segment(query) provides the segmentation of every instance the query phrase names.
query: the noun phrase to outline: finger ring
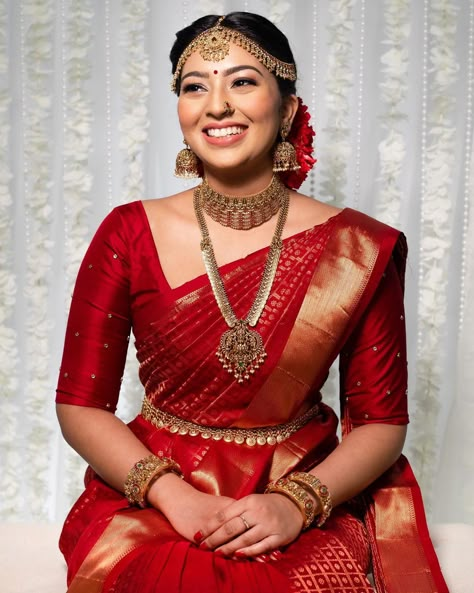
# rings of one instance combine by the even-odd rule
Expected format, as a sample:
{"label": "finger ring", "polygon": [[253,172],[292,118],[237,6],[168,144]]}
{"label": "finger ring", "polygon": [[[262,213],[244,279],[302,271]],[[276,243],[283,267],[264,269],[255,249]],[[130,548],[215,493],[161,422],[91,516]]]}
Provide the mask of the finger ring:
{"label": "finger ring", "polygon": [[240,519],[241,519],[244,525],[246,530],[248,530],[250,529],[250,525],[249,524],[243,515],[240,515]]}

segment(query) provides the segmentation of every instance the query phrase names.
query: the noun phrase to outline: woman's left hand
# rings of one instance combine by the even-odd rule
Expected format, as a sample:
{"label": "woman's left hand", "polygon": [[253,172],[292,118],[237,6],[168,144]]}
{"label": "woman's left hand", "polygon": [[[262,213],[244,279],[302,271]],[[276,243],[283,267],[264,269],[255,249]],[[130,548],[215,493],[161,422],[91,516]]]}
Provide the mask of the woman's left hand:
{"label": "woman's left hand", "polygon": [[303,526],[303,519],[301,513],[295,504],[285,496],[278,493],[253,494],[236,501],[217,513],[208,525],[202,530],[203,538],[200,545],[205,549],[210,549],[216,552],[229,557],[258,557],[262,559],[261,555],[270,554],[280,547],[288,544],[297,538]]}

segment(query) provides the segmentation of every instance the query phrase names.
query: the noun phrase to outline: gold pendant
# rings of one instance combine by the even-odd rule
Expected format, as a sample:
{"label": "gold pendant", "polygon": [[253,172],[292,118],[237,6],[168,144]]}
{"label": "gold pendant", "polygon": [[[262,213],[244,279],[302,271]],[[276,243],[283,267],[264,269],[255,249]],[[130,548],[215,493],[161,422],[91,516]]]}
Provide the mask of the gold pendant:
{"label": "gold pendant", "polygon": [[221,338],[219,347],[216,354],[223,366],[229,373],[233,373],[239,383],[243,383],[244,379],[248,379],[263,362],[267,355],[264,348],[262,338],[258,332],[249,329],[245,320],[239,320],[234,327],[224,333]]}

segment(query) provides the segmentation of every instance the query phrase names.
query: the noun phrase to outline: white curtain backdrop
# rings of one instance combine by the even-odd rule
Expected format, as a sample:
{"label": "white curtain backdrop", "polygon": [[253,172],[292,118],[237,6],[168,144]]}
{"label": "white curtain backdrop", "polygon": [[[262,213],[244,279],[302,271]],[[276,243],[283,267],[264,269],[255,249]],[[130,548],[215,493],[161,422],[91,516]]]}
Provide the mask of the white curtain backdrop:
{"label": "white curtain backdrop", "polygon": [[[84,463],[64,444],[55,418],[54,393],[70,296],[78,265],[100,220],[116,205],[136,199],[169,195],[187,186],[173,177],[174,158],[183,143],[176,116],[176,98],[170,91],[170,66],[168,55],[176,31],[203,14],[247,10],[264,14],[283,29],[292,43],[299,70],[299,93],[313,115],[318,163],[302,190],[318,199],[357,208],[405,231],[410,245],[406,297],[409,351],[411,425],[405,450],[420,481],[432,521],[474,521],[474,234],[473,92],[474,88],[474,0],[300,0],[292,2],[272,0],[0,0],[0,520],[61,520],[80,490]],[[128,420],[138,411],[142,396],[131,345],[119,413]],[[335,402],[334,378],[328,384],[327,397]]]}

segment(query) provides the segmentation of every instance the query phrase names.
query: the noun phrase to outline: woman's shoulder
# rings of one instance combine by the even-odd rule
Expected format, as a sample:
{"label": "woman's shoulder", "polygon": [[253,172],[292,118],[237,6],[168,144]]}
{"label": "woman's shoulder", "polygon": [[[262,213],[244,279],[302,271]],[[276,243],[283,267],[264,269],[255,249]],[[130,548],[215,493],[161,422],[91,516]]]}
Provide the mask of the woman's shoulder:
{"label": "woman's shoulder", "polygon": [[388,232],[392,231],[399,233],[400,231],[373,217],[359,210],[348,207],[338,207],[309,196],[295,192],[293,192],[294,213],[296,218],[314,221],[314,224],[320,224],[330,219],[336,218],[340,226],[369,231]]}
{"label": "woman's shoulder", "polygon": [[325,223],[330,219],[339,215],[343,212],[343,209],[323,202],[312,197],[296,192],[291,192],[290,199],[290,208],[288,218],[288,226],[295,230],[315,227]]}
{"label": "woman's shoulder", "polygon": [[192,208],[192,198],[190,199],[189,195],[192,190],[187,190],[176,194],[158,198],[147,198],[130,202],[116,206],[105,216],[100,226],[103,228],[108,228],[117,230],[121,227],[131,230],[140,230],[141,223],[152,226],[158,221],[169,220],[175,217],[182,218],[189,209],[190,204]]}
{"label": "woman's shoulder", "polygon": [[178,193],[158,198],[152,198],[146,199],[141,202],[144,210],[150,220],[160,217],[177,216],[181,217],[193,212],[192,207],[192,195],[193,189],[189,189]]}

